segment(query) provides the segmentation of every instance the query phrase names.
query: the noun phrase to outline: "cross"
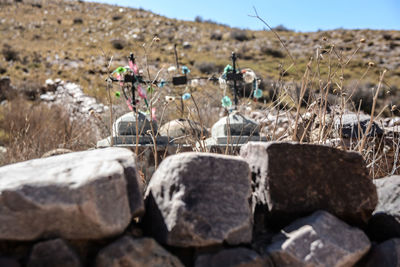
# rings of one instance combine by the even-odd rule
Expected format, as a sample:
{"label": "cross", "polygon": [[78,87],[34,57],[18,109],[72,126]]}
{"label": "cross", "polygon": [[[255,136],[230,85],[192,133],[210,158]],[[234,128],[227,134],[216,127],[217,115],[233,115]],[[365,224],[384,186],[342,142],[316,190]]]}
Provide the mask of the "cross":
{"label": "cross", "polygon": [[237,73],[236,66],[236,60],[237,58],[235,52],[232,52],[232,57],[231,55],[233,69],[232,71],[227,73],[226,78],[227,80],[231,80],[233,81],[234,97],[235,109],[237,109],[238,101],[238,94],[237,81],[241,81],[243,80],[243,76],[241,72]]}

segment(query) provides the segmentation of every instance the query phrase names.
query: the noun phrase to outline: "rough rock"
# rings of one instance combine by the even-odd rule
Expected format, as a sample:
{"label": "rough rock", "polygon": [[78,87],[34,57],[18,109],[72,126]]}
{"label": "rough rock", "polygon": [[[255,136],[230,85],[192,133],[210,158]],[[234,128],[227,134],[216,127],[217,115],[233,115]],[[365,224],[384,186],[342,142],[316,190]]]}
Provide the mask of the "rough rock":
{"label": "rough rock", "polygon": [[347,152],[326,146],[306,144],[278,142],[250,142],[241,148],[240,155],[248,162],[252,172],[252,184],[253,192],[252,201],[253,209],[260,208],[262,214],[266,214],[268,223],[276,224],[280,227],[299,217],[307,215],[319,209],[327,210],[336,216],[350,223],[366,223],[375,207],[377,202],[376,188],[368,176],[368,171],[360,154],[353,152]]}
{"label": "rough rock", "polygon": [[392,267],[400,267],[400,239],[396,238],[397,239],[391,239],[384,242],[372,248],[368,255],[362,261],[358,266],[369,267],[381,266]]}
{"label": "rough rock", "polygon": [[178,247],[188,247],[193,246],[200,247],[219,244],[225,242],[231,245],[250,242],[252,233],[252,221],[249,200],[251,193],[249,171],[247,163],[239,157],[221,155],[205,153],[193,153],[183,153],[167,157],[160,165],[150,181],[145,195],[147,203],[146,224],[159,242]]}
{"label": "rough rock", "polygon": [[374,180],[377,190],[378,194],[378,204],[373,212],[373,216],[370,220],[368,226],[368,233],[373,239],[381,241],[396,237],[400,237],[400,198],[398,197],[400,193],[400,176],[392,176],[383,178]]}
{"label": "rough rock", "polygon": [[0,256],[0,266],[9,267],[20,267],[21,265],[15,260],[11,258],[7,258],[3,257]]}
{"label": "rough rock", "polygon": [[369,239],[360,229],[352,227],[341,221],[327,212],[323,211],[317,211],[310,216],[297,220],[290,225],[282,229],[281,233],[274,237],[271,245],[266,248],[265,252],[269,255],[276,266],[305,266],[309,267],[318,266],[353,266],[369,249],[371,245]]}
{"label": "rough rock", "polygon": [[[366,133],[367,128],[370,121],[370,116],[363,114],[358,115],[354,113],[348,113],[350,114],[345,114],[341,117],[337,117],[334,122],[334,127],[337,132],[337,135],[340,136],[340,133],[343,138],[359,138]],[[373,123],[370,130],[367,134],[367,136],[378,136],[383,134],[383,130],[374,122]]]}
{"label": "rough rock", "polygon": [[187,119],[177,119],[166,123],[160,127],[159,132],[162,136],[167,136],[176,143],[186,143],[188,138],[192,138],[193,141],[202,140],[202,137],[208,136],[208,131],[198,123]]}
{"label": "rough rock", "polygon": [[41,159],[37,159],[6,166],[0,168],[0,240],[34,240],[48,236],[56,236],[68,239],[99,239],[116,235],[122,232],[130,222],[133,217],[141,215],[144,211],[140,180],[136,167],[136,160],[134,155],[130,150],[119,148],[108,148],[110,149],[95,150],[65,154]]}
{"label": "rough rock", "polygon": [[100,251],[96,259],[96,267],[178,267],[183,266],[179,259],[168,252],[154,240],[150,238],[146,238],[134,239],[128,236],[124,236]]}
{"label": "rough rock", "polygon": [[250,249],[242,247],[237,248],[227,249],[221,251],[214,254],[207,254],[198,256],[195,262],[195,267],[218,267],[222,266],[227,267],[261,267],[274,266],[268,257],[261,256],[256,252]]}
{"label": "rough rock", "polygon": [[34,246],[28,262],[27,267],[55,267],[53,266],[62,267],[78,267],[82,266],[80,261],[76,253],[61,239],[55,239],[38,243]]}

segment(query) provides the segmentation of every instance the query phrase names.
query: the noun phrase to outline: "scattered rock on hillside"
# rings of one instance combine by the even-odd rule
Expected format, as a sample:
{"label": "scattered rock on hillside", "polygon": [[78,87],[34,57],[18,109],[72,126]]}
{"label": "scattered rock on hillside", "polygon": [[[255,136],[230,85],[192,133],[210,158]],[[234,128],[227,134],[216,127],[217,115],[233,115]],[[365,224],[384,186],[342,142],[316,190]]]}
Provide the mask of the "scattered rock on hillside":
{"label": "scattered rock on hillside", "polygon": [[179,259],[172,255],[151,238],[146,238],[134,239],[128,236],[124,236],[100,251],[96,259],[96,267],[151,267],[155,266],[172,267],[178,267],[183,266]]}
{"label": "scattered rock on hillside", "polygon": [[[109,108],[102,104],[97,102],[95,98],[87,96],[79,85],[72,83],[65,83],[61,80],[57,80],[53,81],[47,80],[46,83],[46,87],[49,90],[44,94],[40,95],[40,100],[53,103],[64,107],[72,119],[77,119],[88,118],[92,110],[97,113],[103,113]],[[55,92],[51,87],[53,87],[56,86]]]}
{"label": "scattered rock on hillside", "polygon": [[377,188],[378,196],[378,204],[376,208],[373,213],[373,216],[369,222],[368,231],[373,239],[379,240],[381,241],[395,237],[400,237],[400,198],[398,197],[400,193],[400,176],[389,176],[391,177],[380,178],[382,179],[373,180]]}
{"label": "scattered rock on hillside", "polygon": [[189,49],[193,47],[192,46],[189,42],[185,41],[182,46],[184,50],[185,49]]}
{"label": "scattered rock on hillside", "polygon": [[248,163],[238,157],[192,152],[194,153],[183,153],[167,157],[160,165],[151,179],[146,192],[147,210],[145,223],[160,242],[173,246],[184,247],[195,246],[200,247],[225,243],[233,245],[243,243],[250,243],[252,232],[252,221],[249,200],[251,193]]}
{"label": "scattered rock on hillside", "polygon": [[316,266],[353,266],[369,249],[371,244],[367,236],[361,230],[348,225],[327,212],[323,211],[318,211],[309,216],[298,220],[283,229],[280,234],[276,235],[273,239],[272,244],[267,247],[265,251],[272,259],[276,266],[305,266],[309,267]]}
{"label": "scattered rock on hillside", "polygon": [[[358,115],[354,113],[349,113],[342,116],[336,117],[334,123],[334,127],[337,132],[337,135],[340,136],[340,133],[343,138],[359,138],[363,136],[366,132],[368,125],[370,121],[370,116],[363,114]],[[369,131],[366,136],[378,136],[383,134],[383,131],[374,121]]]}
{"label": "scattered rock on hillside", "polygon": [[400,266],[400,238],[391,239],[384,242],[372,248],[368,255],[362,261],[358,266],[368,267],[383,266],[393,267]]}
{"label": "scattered rock on hillside", "polygon": [[32,251],[28,262],[27,267],[50,267],[54,266],[61,267],[78,267],[82,266],[80,261],[76,253],[61,239],[56,239],[38,243],[34,246]]}
{"label": "scattered rock on hillside", "polygon": [[256,252],[247,248],[241,247],[238,248],[226,249],[214,254],[207,254],[198,256],[195,263],[195,267],[218,267],[222,266],[227,267],[263,267],[274,266],[268,257],[261,256]]}
{"label": "scattered rock on hillside", "polygon": [[252,199],[253,207],[261,207],[261,218],[266,214],[268,223],[282,226],[290,221],[320,209],[327,210],[343,220],[353,223],[366,223],[371,216],[377,202],[377,195],[375,187],[368,175],[368,171],[361,155],[354,152],[346,152],[331,147],[307,144],[276,142],[249,142],[241,148],[240,155],[248,162],[252,172],[252,181],[253,195]]}
{"label": "scattered rock on hillside", "polygon": [[122,232],[130,222],[132,217],[141,215],[144,211],[144,207],[135,156],[130,150],[119,148],[110,148],[106,149],[72,153],[46,158],[32,160],[6,166],[0,168],[0,240],[32,240],[55,235],[67,239],[100,239],[116,235]]}

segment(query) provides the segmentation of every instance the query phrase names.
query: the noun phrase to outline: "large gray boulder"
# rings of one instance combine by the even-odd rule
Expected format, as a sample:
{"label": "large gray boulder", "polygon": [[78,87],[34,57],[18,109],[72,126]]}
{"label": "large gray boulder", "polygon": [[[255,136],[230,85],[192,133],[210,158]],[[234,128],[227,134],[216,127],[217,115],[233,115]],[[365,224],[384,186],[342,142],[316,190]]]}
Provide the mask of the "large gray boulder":
{"label": "large gray boulder", "polygon": [[369,267],[381,266],[390,267],[400,267],[400,241],[400,238],[390,239],[376,246],[371,249],[369,254],[362,260],[358,266]]}
{"label": "large gray boulder", "polygon": [[110,148],[106,149],[72,153],[41,159],[37,159],[6,166],[0,168],[0,240],[34,240],[51,236],[56,236],[68,239],[100,239],[120,234],[127,226],[133,217],[140,216],[144,211],[140,180],[137,172],[135,155],[129,150],[120,148]]}
{"label": "large gray boulder", "polygon": [[377,190],[378,194],[378,204],[373,212],[373,216],[369,222],[368,228],[368,232],[371,237],[376,240],[381,241],[396,237],[400,238],[400,197],[399,199],[400,191],[400,176],[390,176],[380,179],[374,180]]}
{"label": "large gray boulder", "polygon": [[82,265],[76,253],[61,239],[51,240],[42,242],[35,244],[32,250],[27,267],[55,267],[53,266],[62,267],[78,267],[82,266]]}
{"label": "large gray boulder", "polygon": [[308,217],[302,218],[294,222],[290,225],[282,229],[281,233],[274,237],[271,244],[266,248],[265,253],[271,257],[276,266],[305,266],[309,267],[318,266],[336,267],[343,266],[352,266],[367,253],[371,245],[367,236],[358,228],[351,227],[325,211],[318,211]]}
{"label": "large gray boulder", "polygon": [[375,187],[368,175],[368,171],[361,155],[354,152],[347,152],[325,146],[295,143],[263,142],[250,142],[241,148],[240,155],[248,162],[252,172],[252,182],[253,194],[252,199],[253,209],[261,210],[261,215],[265,217],[266,222],[280,227],[299,217],[307,215],[319,209],[327,210],[336,216],[350,223],[364,224],[368,221],[377,203],[377,195]]}
{"label": "large gray boulder", "polygon": [[163,248],[154,240],[150,238],[146,238],[134,239],[128,236],[124,236],[103,249],[99,253],[96,259],[96,267],[183,267],[182,263],[178,259]]}
{"label": "large gray boulder", "polygon": [[228,267],[263,267],[274,266],[272,262],[268,257],[262,256],[256,252],[250,249],[242,247],[226,249],[213,254],[206,254],[198,256],[195,262],[195,267],[221,267],[219,266]]}
{"label": "large gray boulder", "polygon": [[206,153],[193,153],[183,153],[171,156],[163,160],[150,181],[145,195],[147,208],[145,225],[149,227],[150,233],[153,233],[159,242],[173,246],[184,247],[201,247],[225,243],[230,244],[250,243],[252,234],[252,218],[249,201],[251,195],[250,180],[250,172],[247,163],[239,157],[221,155]]}

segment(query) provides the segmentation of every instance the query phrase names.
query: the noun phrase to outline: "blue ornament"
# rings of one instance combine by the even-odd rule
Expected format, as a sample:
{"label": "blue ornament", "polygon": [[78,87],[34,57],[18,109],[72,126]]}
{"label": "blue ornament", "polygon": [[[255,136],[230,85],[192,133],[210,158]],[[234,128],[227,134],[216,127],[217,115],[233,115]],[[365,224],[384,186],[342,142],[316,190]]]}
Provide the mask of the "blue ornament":
{"label": "blue ornament", "polygon": [[189,74],[190,73],[190,69],[186,66],[182,66],[181,70],[182,68],[182,73],[185,74]]}
{"label": "blue ornament", "polygon": [[182,95],[182,99],[185,100],[187,100],[191,98],[191,94],[190,93],[186,93]]}
{"label": "blue ornament", "polygon": [[158,85],[159,88],[163,88],[166,84],[166,81],[163,79],[161,79],[160,83]]}

